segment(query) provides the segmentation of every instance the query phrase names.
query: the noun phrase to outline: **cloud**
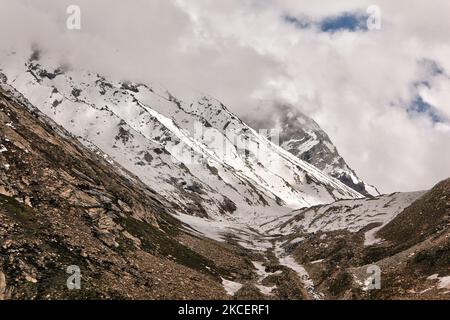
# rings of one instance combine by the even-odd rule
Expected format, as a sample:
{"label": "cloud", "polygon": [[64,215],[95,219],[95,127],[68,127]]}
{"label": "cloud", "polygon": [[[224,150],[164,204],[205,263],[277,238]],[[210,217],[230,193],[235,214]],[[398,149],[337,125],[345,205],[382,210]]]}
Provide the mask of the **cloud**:
{"label": "cloud", "polygon": [[[0,39],[4,50],[13,47],[23,50],[34,43],[74,65],[117,77],[148,82],[160,81],[169,88],[194,88],[215,96],[241,116],[259,118],[270,116],[270,112],[255,112],[263,100],[273,100],[291,103],[317,121],[329,134],[348,163],[368,182],[376,185],[384,192],[413,190],[429,188],[439,180],[450,176],[450,132],[448,120],[450,116],[450,79],[450,45],[448,41],[450,3],[444,0],[422,1],[376,1],[381,10],[382,30],[364,30],[362,17],[371,1],[362,0],[322,1],[290,0],[135,0],[131,2],[107,0],[52,1],[0,0],[3,9],[0,13]],[[65,27],[66,6],[77,3],[82,9],[82,30],[69,32]]]}

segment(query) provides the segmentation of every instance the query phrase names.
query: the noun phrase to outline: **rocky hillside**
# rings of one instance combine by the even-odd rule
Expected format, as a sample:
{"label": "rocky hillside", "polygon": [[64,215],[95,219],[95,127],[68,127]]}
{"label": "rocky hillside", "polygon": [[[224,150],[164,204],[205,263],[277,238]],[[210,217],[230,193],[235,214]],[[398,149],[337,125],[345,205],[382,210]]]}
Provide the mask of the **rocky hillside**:
{"label": "rocky hillside", "polygon": [[[283,245],[299,264],[304,266],[316,287],[326,298],[363,299],[450,299],[450,293],[450,188],[450,179],[439,184],[427,193],[394,194],[369,200],[341,201],[331,205],[312,208],[295,213],[293,217],[288,217],[271,231],[277,234],[282,233]],[[374,265],[381,269],[381,288],[377,290],[368,290],[368,268]]]}
{"label": "rocky hillside", "polygon": [[[171,216],[169,206],[165,200],[131,174],[112,163],[105,160],[102,154],[95,154],[78,143],[65,131],[30,106],[26,107],[1,92],[0,97],[0,298],[14,299],[101,298],[227,298],[219,273],[223,276],[230,272],[230,266],[218,266],[209,258],[191,249],[177,237],[185,237],[186,241],[195,240],[201,249],[202,241],[185,235],[180,230],[181,224]],[[82,277],[82,290],[69,291],[66,287],[66,268],[71,265],[80,266]],[[229,250],[216,247],[215,251],[230,255]]]}

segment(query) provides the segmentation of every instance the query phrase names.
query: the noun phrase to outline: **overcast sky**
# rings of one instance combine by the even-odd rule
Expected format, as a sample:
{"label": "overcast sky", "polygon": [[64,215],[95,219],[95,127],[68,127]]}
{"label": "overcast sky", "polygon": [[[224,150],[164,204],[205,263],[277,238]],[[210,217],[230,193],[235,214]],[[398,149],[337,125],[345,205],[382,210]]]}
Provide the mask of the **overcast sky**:
{"label": "overcast sky", "polygon": [[[55,54],[79,67],[129,80],[162,82],[167,87],[183,86],[195,88],[213,95],[242,117],[270,117],[270,111],[257,112],[261,100],[275,100],[291,104],[316,120],[329,135],[346,161],[367,182],[375,185],[383,192],[427,189],[450,174],[450,1],[444,0],[387,0],[383,1],[347,0],[144,0],[115,1],[111,0],[0,0],[0,37],[2,49],[26,50],[33,42],[45,51]],[[71,31],[66,28],[66,9],[71,3],[81,7],[81,31]],[[381,30],[368,30],[366,26],[366,8],[374,4],[381,8]]]}

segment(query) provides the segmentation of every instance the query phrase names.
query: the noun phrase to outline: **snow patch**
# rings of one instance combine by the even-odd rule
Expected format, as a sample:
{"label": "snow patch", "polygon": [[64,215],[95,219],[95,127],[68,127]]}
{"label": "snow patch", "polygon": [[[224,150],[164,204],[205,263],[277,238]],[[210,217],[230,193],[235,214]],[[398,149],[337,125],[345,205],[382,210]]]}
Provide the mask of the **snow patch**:
{"label": "snow patch", "polygon": [[15,125],[11,122],[7,123],[6,122],[6,126],[7,126],[13,129],[17,129],[13,126]]}
{"label": "snow patch", "polygon": [[439,277],[439,275],[437,274],[433,274],[426,279],[431,280],[437,280],[439,281],[437,285],[438,289],[450,289],[450,276]]}
{"label": "snow patch", "polygon": [[258,280],[256,286],[260,291],[262,293],[266,295],[270,295],[272,294],[272,290],[276,288],[276,286],[266,286],[261,283],[265,278],[271,275],[275,275],[280,274],[283,272],[279,270],[278,270],[272,273],[268,272],[266,272],[265,268],[261,262],[257,261],[251,261],[254,266],[258,275]]}
{"label": "snow patch", "polygon": [[280,246],[274,245],[276,246],[275,250],[275,254],[278,259],[280,264],[289,268],[293,270],[297,273],[301,280],[304,285],[305,289],[309,292],[314,299],[319,300],[323,298],[322,293],[316,292],[314,284],[308,273],[305,268],[301,265],[297,263],[293,257],[285,254]]}
{"label": "snow patch", "polygon": [[242,288],[243,285],[240,283],[221,278],[222,282],[222,284],[227,293],[227,294],[232,296],[238,291]]}

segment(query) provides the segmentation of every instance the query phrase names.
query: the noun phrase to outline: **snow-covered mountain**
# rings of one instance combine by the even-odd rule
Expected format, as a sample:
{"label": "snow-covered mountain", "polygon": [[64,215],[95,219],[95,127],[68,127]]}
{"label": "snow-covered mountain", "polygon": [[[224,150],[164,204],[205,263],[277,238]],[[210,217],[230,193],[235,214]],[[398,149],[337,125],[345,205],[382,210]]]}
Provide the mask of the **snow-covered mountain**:
{"label": "snow-covered mountain", "polygon": [[362,198],[361,194],[308,163],[299,159],[248,126],[222,104],[213,98],[195,93],[179,96],[157,85],[107,79],[100,75],[63,66],[50,57],[34,52],[26,57],[11,53],[2,59],[1,66],[4,81],[16,89],[44,113],[77,137],[86,145],[102,151],[105,157],[120,164],[167,199],[182,213],[219,219],[227,214],[242,221],[252,222],[256,219],[268,219],[293,209],[332,202],[336,200]]}
{"label": "snow-covered mountain", "polygon": [[[340,230],[346,230],[352,232],[358,232],[364,228],[368,229],[365,233],[365,245],[370,245],[380,241],[373,235],[381,228],[392,220],[400,213],[412,203],[425,194],[425,192],[411,192],[407,193],[397,193],[381,196],[371,199],[367,198],[354,200],[342,200],[329,205],[319,206],[294,211],[289,214],[267,224],[265,228],[269,228],[271,233],[290,235],[311,234],[319,232],[330,232]],[[371,225],[373,227],[366,228]]]}
{"label": "snow-covered mountain", "polygon": [[[346,162],[340,154],[326,132],[312,119],[304,114],[296,108],[286,104],[282,104],[270,101],[265,101],[262,105],[273,111],[270,126],[276,127],[279,134],[279,140],[280,146],[297,157],[313,165],[324,172],[337,179],[358,192],[367,196],[376,196],[380,195],[379,191],[373,186],[364,182]],[[254,119],[251,123],[256,127],[264,127],[268,125],[267,121],[262,122]]]}

